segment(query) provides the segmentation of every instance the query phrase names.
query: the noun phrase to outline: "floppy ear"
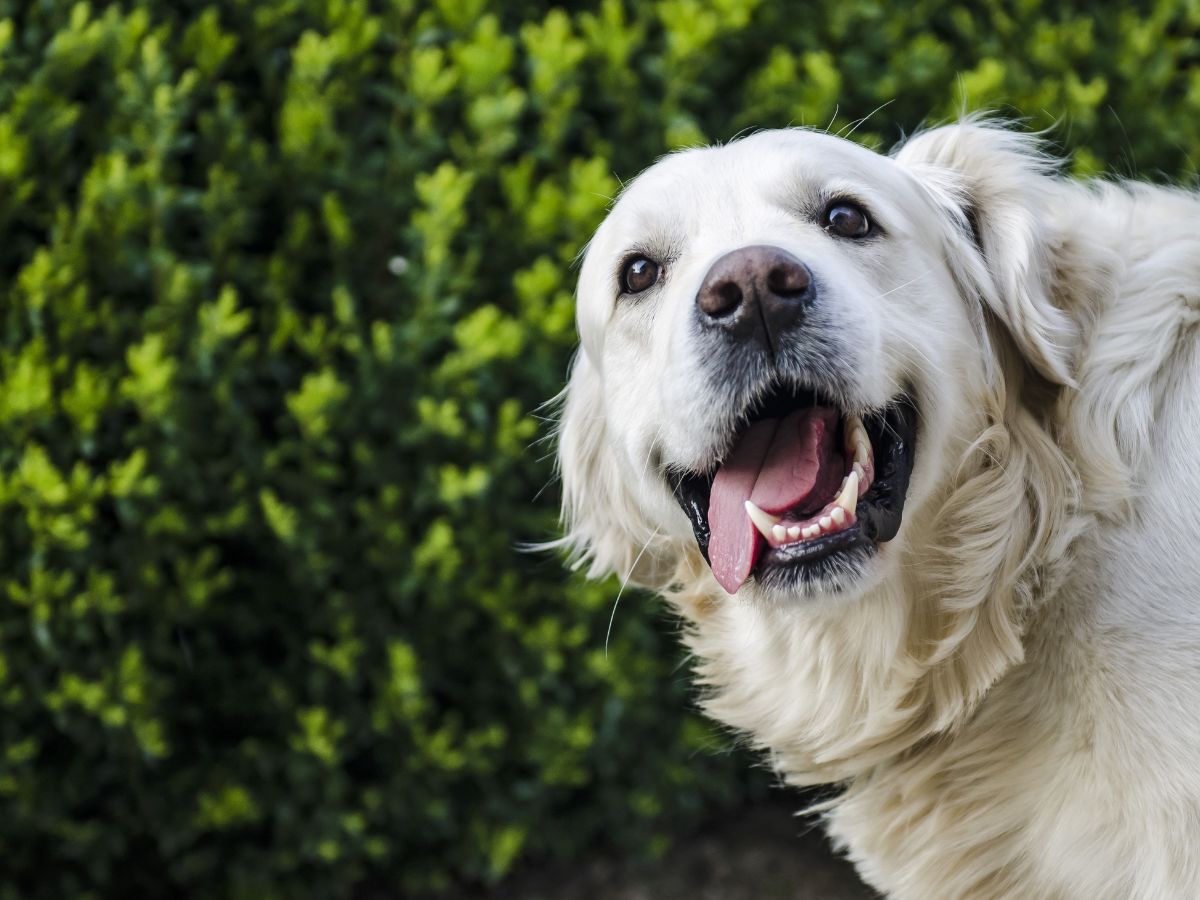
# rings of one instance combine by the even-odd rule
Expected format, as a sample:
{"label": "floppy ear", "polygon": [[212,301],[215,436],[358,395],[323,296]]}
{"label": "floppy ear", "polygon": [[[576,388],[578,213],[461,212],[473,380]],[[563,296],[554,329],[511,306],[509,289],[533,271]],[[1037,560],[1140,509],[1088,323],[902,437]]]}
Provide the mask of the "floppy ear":
{"label": "floppy ear", "polygon": [[645,520],[629,488],[629,478],[609,441],[602,391],[602,381],[582,349],[573,362],[564,397],[558,432],[558,465],[563,489],[562,518],[567,534],[550,546],[565,547],[571,552],[575,568],[586,565],[589,577],[600,577],[614,572],[627,582],[657,587],[665,577],[659,543],[663,540]]}
{"label": "floppy ear", "polygon": [[1072,372],[1077,335],[1075,325],[1054,298],[1054,254],[1059,251],[1056,237],[1049,232],[1043,204],[1055,193],[1054,162],[1040,150],[1036,138],[993,124],[970,120],[917,133],[893,154],[956,220],[962,238],[973,241],[984,265],[956,265],[956,275],[972,285],[988,308],[1004,325],[1029,363],[1052,383],[1073,385]]}

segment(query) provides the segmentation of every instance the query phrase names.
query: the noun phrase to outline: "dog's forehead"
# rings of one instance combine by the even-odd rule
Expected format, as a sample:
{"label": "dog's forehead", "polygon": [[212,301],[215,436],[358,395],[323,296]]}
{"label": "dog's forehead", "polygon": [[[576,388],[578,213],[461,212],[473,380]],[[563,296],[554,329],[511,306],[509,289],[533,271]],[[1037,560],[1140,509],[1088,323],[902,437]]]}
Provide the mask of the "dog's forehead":
{"label": "dog's forehead", "polygon": [[626,188],[613,210],[613,216],[645,219],[662,215],[666,203],[674,209],[754,201],[793,192],[856,188],[886,192],[907,189],[904,174],[892,159],[837,136],[801,129],[763,131],[724,145],[685,150],[668,155],[643,172]]}

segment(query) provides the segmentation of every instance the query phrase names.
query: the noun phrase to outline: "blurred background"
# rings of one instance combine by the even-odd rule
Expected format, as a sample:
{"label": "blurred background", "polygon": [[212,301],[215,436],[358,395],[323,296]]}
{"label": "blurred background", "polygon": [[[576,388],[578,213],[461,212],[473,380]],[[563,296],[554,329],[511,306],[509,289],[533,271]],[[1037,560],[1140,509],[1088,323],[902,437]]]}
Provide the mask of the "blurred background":
{"label": "blurred background", "polygon": [[[1200,3],[954,2],[609,0],[560,6],[528,0],[145,0],[121,3],[0,0],[0,898],[166,897],[271,898],[526,896],[601,866],[659,885],[651,859],[674,860],[708,880],[744,823],[804,799],[774,789],[766,765],[697,715],[675,623],[655,600],[610,582],[587,584],[552,554],[521,554],[517,544],[555,536],[557,496],[543,402],[559,391],[573,347],[573,261],[622,183],[666,151],[765,126],[853,128],[853,139],[884,148],[916,126],[974,108],[997,109],[1050,132],[1072,171],[1194,182],[1200,134]],[[804,878],[801,824],[782,817],[786,840],[754,840],[746,871],[786,871],[793,887]]]}

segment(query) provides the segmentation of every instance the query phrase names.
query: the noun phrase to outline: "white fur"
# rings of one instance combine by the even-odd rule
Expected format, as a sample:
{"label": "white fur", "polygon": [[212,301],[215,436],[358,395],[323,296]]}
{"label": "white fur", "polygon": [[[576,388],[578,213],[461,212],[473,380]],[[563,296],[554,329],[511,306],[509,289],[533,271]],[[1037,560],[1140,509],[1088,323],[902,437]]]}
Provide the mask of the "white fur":
{"label": "white fur", "polygon": [[[1081,183],[1057,177],[1031,137],[976,121],[919,133],[889,157],[810,131],[763,132],[723,147],[685,151],[662,160],[628,187],[590,244],[581,272],[578,316],[582,345],[566,391],[560,456],[569,544],[596,576],[613,571],[664,591],[685,618],[708,713],[750,736],[794,785],[841,782],[845,789],[824,807],[829,832],[867,881],[894,898],[1147,898],[1200,898],[1200,345],[1200,199],[1191,192],[1138,184]],[[715,583],[665,482],[664,466],[708,467],[725,452],[739,397],[709,382],[687,326],[697,288],[712,262],[730,249],[758,242],[781,246],[809,264],[856,375],[841,402],[853,410],[883,404],[907,383],[915,384],[922,425],[903,526],[853,587],[776,596],[750,582],[731,598]],[[804,211],[821,197],[847,192],[866,201],[888,231],[867,245],[831,238]],[[617,299],[616,270],[630,249],[667,259],[666,279],[644,296]]]}

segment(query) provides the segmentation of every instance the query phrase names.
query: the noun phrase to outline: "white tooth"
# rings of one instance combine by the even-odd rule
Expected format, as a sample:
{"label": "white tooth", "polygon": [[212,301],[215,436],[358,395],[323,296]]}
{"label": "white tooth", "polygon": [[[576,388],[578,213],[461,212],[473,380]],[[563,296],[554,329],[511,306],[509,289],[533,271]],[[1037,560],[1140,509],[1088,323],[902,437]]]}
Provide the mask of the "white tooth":
{"label": "white tooth", "polygon": [[780,521],[780,517],[769,514],[764,511],[750,500],[744,501],[747,514],[764,538],[771,539],[773,527]]}
{"label": "white tooth", "polygon": [[799,539],[801,536],[801,531],[802,531],[800,526],[793,526],[788,529],[788,536],[793,540]]}
{"label": "white tooth", "polygon": [[869,459],[869,446],[865,440],[856,440],[855,445],[854,461],[864,467]]}
{"label": "white tooth", "polygon": [[777,524],[772,527],[772,533],[775,539],[779,541],[783,541],[787,539],[787,528]]}
{"label": "white tooth", "polygon": [[802,531],[802,536],[807,539],[817,536],[820,532],[820,529],[819,525],[814,525],[806,527]]}
{"label": "white tooth", "polygon": [[835,506],[831,511],[830,517],[834,523],[840,525],[844,524],[846,517],[846,512],[841,506]]}
{"label": "white tooth", "polygon": [[819,519],[819,523],[822,530],[827,530],[831,528],[833,521],[831,516],[824,516]]}
{"label": "white tooth", "polygon": [[859,468],[856,464],[850,475],[847,479],[847,484],[835,501],[838,506],[842,508],[848,513],[853,514],[855,511],[858,497],[859,475]]}

